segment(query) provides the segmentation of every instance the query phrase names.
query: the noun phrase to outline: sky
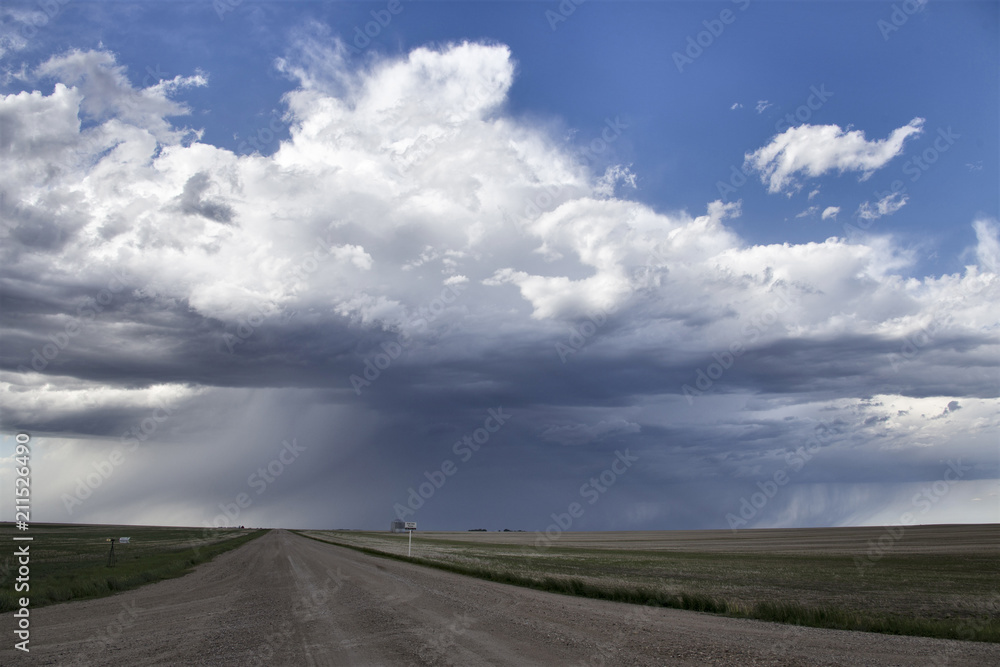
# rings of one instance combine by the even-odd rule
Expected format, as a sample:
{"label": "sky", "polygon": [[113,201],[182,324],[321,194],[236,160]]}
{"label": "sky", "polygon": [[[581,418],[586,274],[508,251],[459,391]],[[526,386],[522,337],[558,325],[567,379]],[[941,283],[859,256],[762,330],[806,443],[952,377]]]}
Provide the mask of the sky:
{"label": "sky", "polygon": [[[31,521],[56,522],[382,529],[398,517],[426,530],[504,529],[534,531],[708,529],[1000,522],[1000,136],[1000,13],[996,2],[420,2],[99,2],[42,0],[0,5],[0,491],[13,498],[18,438],[30,445]],[[0,520],[14,520],[14,503],[3,501]]]}

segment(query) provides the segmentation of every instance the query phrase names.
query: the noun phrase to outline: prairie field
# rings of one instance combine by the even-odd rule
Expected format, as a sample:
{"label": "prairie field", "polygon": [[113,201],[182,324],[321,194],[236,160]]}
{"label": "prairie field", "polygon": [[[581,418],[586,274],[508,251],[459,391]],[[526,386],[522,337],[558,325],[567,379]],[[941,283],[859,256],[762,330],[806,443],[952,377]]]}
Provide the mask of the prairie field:
{"label": "prairie field", "polygon": [[[32,523],[28,532],[17,532],[12,523],[1,523],[0,534],[7,536],[8,543],[18,546],[29,545],[30,558],[29,591],[15,592],[15,582],[19,567],[12,548],[0,561],[0,613],[16,609],[16,597],[28,596],[33,609],[59,602],[99,597],[187,573],[196,565],[243,544],[267,531],[113,525],[57,524]],[[129,544],[115,544],[116,564],[108,567],[110,545],[106,540],[130,537]],[[13,533],[34,538],[29,542],[9,542]]]}
{"label": "prairie field", "polygon": [[[415,532],[411,557],[422,563],[489,579],[578,595],[685,608],[808,625],[1000,642],[1000,528],[996,525],[929,526],[753,530],[563,533],[550,540],[535,532]],[[302,535],[405,560],[408,537],[404,534],[348,531],[302,531]]]}

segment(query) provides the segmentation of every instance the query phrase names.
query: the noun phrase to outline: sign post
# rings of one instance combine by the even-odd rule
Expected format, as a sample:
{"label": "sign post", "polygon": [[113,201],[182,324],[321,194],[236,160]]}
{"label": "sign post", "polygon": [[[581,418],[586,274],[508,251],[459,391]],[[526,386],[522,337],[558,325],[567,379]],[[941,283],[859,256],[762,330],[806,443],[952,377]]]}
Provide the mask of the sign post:
{"label": "sign post", "polygon": [[117,562],[117,557],[115,553],[115,544],[130,544],[130,537],[121,537],[116,540],[115,538],[107,538],[105,542],[110,543],[110,549],[107,563],[107,567],[115,567]]}
{"label": "sign post", "polygon": [[411,553],[412,539],[412,535],[415,530],[417,526],[416,522],[405,522],[404,528],[408,533],[408,552],[407,554],[409,558]]}

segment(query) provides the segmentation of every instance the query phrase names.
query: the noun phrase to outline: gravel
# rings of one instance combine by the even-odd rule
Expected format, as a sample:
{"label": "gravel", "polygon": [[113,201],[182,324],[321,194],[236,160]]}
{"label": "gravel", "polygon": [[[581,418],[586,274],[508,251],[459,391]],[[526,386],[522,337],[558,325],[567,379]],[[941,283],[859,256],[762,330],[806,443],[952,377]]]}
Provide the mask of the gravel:
{"label": "gravel", "polygon": [[31,611],[31,654],[14,650],[13,614],[3,614],[5,645],[0,650],[2,665],[337,665],[957,665],[1000,665],[1000,645],[808,628],[564,596],[483,581],[420,566],[369,556],[281,531],[274,531],[197,568],[192,574],[101,599],[63,604]]}

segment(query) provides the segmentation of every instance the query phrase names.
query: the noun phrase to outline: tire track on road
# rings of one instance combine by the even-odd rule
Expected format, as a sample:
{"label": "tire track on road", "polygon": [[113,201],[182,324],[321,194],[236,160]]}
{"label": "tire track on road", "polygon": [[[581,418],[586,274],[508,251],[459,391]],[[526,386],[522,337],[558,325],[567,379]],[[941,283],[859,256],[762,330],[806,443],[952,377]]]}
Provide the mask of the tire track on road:
{"label": "tire track on road", "polygon": [[[0,616],[9,644],[0,648],[0,665],[132,666],[137,665],[360,665],[724,665],[903,665],[958,664],[971,667],[1000,664],[1000,645],[807,628],[661,608],[651,608],[555,594],[475,579],[410,563],[382,559],[277,530],[196,568],[191,574],[101,599],[55,605],[31,611],[33,637],[31,654],[13,650],[13,613]],[[125,610],[132,610],[118,633],[108,633],[108,626]],[[106,644],[94,644],[94,637],[106,637]]]}

